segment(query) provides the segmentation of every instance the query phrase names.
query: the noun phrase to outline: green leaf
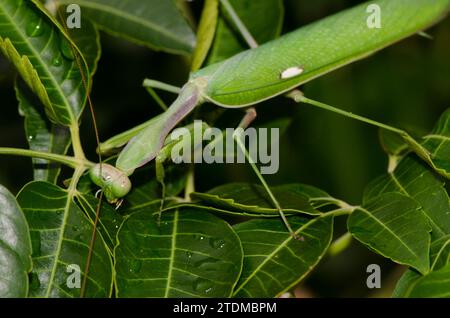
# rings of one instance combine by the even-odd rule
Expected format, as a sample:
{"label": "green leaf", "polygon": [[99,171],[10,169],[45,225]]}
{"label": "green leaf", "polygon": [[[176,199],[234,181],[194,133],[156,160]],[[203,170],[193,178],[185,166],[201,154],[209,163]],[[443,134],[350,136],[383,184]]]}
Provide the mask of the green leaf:
{"label": "green leaf", "polygon": [[193,32],[186,21],[173,0],[162,1],[158,0],[59,0],[59,3],[66,5],[71,4],[77,4],[81,6],[82,14],[86,16],[103,30],[114,35],[120,36],[136,43],[147,46],[153,49],[162,50],[173,53],[188,54],[192,52],[195,45],[195,36]]}
{"label": "green leaf", "polygon": [[197,45],[194,52],[192,61],[191,70],[194,71],[198,70],[203,64],[208,54],[210,48],[213,42],[217,24],[218,18],[219,8],[219,0],[205,0],[205,2],[200,21],[197,34]]}
{"label": "green leaf", "polygon": [[[274,39],[280,35],[283,23],[284,13],[283,0],[266,0],[262,1],[246,0],[230,0],[230,3],[242,21],[258,43],[262,44],[266,42]],[[229,16],[221,5],[222,17],[219,19],[216,34],[210,55],[208,57],[208,64],[212,64],[226,59],[248,48],[248,46],[245,42]]]}
{"label": "green leaf", "polygon": [[27,223],[22,211],[13,195],[7,189],[0,185],[0,298],[9,298],[26,297],[28,292],[28,273],[32,267],[31,256],[32,250],[29,231]]}
{"label": "green leaf", "polygon": [[445,266],[450,263],[450,235],[447,235],[435,241],[431,245],[430,251],[431,267],[432,270],[436,270],[441,268]]}
{"label": "green leaf", "polygon": [[[193,192],[190,197],[200,200],[204,204],[217,208],[230,211],[251,213],[256,214],[272,214],[278,211],[273,206],[269,196],[262,186],[244,183],[230,183],[215,188],[205,193]],[[337,200],[331,197],[326,193],[314,187],[300,184],[291,184],[273,187],[271,189],[274,195],[280,203],[284,212],[289,213],[303,213],[312,215],[316,215],[322,213],[314,208],[335,203]]]}
{"label": "green leaf", "polygon": [[150,210],[132,214],[123,224],[118,235],[119,244],[115,250],[116,292],[118,297],[229,297],[239,277],[242,266],[242,249],[239,239],[230,226],[224,221],[207,213],[199,212],[193,209],[185,209],[163,214],[160,225],[155,220]]}
{"label": "green leaf", "polygon": [[73,44],[65,35],[63,31],[47,13],[40,10],[37,2],[21,0],[5,0],[0,3],[0,23],[2,27],[0,31],[0,50],[16,67],[24,80],[45,106],[46,114],[53,122],[66,126],[77,123],[83,110],[86,98],[86,91],[82,81],[83,75],[89,81],[87,67],[83,58],[78,59],[81,65],[81,71],[75,57],[79,52]]}
{"label": "green leaf", "polygon": [[415,156],[408,156],[399,163],[395,170],[376,179],[367,186],[364,195],[364,202],[371,200],[385,193],[396,192],[407,196],[415,200],[420,204],[422,212],[427,218],[432,228],[431,236],[433,241],[447,234],[450,234],[450,206],[449,197],[442,182],[428,169],[428,167]]}
{"label": "green leaf", "polygon": [[[18,201],[24,212],[29,224],[33,249],[33,268],[31,276],[30,290],[29,295],[33,297],[80,297],[80,288],[71,288],[67,283],[71,273],[69,266],[78,266],[83,277],[89,249],[89,245],[93,229],[93,225],[73,200],[73,194],[54,185],[43,182],[32,182],[24,187],[18,196]],[[87,282],[86,297],[109,297],[111,293],[112,281],[112,262],[106,245],[100,232],[96,240]]]}
{"label": "green leaf", "polygon": [[333,235],[333,215],[324,215],[311,220],[303,217],[290,217],[288,220],[296,234],[303,238],[303,240],[294,239],[287,231],[281,220],[252,220],[235,225],[234,228],[240,239],[244,250],[244,262],[242,274],[237,286],[233,293],[233,297],[276,297],[293,287],[307,275],[322,258],[329,246]]}
{"label": "green leaf", "polygon": [[[25,132],[30,149],[36,151],[58,154],[66,154],[71,141],[69,129],[67,127],[51,123],[43,113],[44,107],[37,97],[33,94],[27,86],[20,79],[15,85],[16,97],[19,103],[19,112],[25,119],[24,123],[25,127]],[[56,183],[60,172],[60,164],[52,163],[47,160],[41,159],[33,158],[33,172],[35,181],[47,181],[51,183]]]}
{"label": "green leaf", "polygon": [[450,263],[448,265],[421,278],[417,280],[409,290],[406,296],[413,298],[450,298]]}
{"label": "green leaf", "polygon": [[408,268],[397,283],[394,291],[392,297],[395,298],[402,298],[406,297],[406,296],[416,281],[422,277],[422,275],[416,271]]}
{"label": "green leaf", "polygon": [[430,268],[429,256],[430,246],[430,226],[426,218],[420,209],[420,205],[414,200],[406,196],[396,193],[386,193],[364,203],[362,207],[358,208],[352,213],[348,219],[348,228],[354,237],[374,251],[398,263],[409,265],[416,269],[423,274],[427,273]]}
{"label": "green leaf", "polygon": [[437,124],[432,133],[424,137],[425,140],[422,145],[430,152],[432,162],[435,169],[441,174],[446,177],[450,179],[450,109],[448,109],[441,117]]}

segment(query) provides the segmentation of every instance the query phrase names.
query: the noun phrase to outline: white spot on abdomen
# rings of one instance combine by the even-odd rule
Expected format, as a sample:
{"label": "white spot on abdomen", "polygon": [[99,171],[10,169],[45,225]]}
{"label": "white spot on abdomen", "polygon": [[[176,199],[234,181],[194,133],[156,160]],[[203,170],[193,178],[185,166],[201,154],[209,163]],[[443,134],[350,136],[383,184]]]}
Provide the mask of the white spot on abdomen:
{"label": "white spot on abdomen", "polygon": [[303,73],[304,69],[300,67],[296,66],[294,67],[292,67],[288,68],[281,73],[280,78],[283,79],[287,79],[301,75]]}

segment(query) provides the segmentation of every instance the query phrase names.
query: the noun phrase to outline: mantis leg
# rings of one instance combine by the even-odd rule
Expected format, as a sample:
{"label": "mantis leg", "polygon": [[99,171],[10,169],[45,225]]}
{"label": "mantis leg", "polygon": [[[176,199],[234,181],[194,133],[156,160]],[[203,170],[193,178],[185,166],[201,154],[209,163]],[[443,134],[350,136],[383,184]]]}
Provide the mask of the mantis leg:
{"label": "mantis leg", "polygon": [[164,180],[165,178],[165,171],[163,163],[163,160],[161,160],[157,157],[155,161],[156,177],[157,181],[160,183],[161,187],[162,194],[160,208],[158,213],[157,222],[158,226],[160,223],[162,211],[164,207],[166,191],[166,188]]}

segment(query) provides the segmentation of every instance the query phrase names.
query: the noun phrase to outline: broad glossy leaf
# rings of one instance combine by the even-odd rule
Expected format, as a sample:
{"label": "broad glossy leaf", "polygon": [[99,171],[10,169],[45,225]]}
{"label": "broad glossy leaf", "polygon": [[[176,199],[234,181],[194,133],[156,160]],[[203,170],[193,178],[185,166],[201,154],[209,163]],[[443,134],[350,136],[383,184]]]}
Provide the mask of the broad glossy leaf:
{"label": "broad glossy leaf", "polygon": [[393,172],[387,174],[379,177],[369,184],[365,190],[364,197],[365,202],[373,199],[384,193],[395,192],[405,195],[417,201],[420,205],[432,228],[431,236],[433,241],[450,233],[450,208],[449,197],[441,180],[429,170],[429,168],[415,156],[408,156],[400,162]]}
{"label": "broad glossy leaf", "polygon": [[62,4],[77,4],[81,6],[82,12],[85,15],[102,29],[114,35],[120,36],[139,44],[145,45],[151,48],[176,53],[188,54],[192,52],[195,45],[195,36],[193,32],[186,21],[173,0],[162,1],[156,0],[58,0]]}
{"label": "broad glossy leaf", "polygon": [[193,59],[191,67],[191,70],[194,71],[198,70],[202,65],[208,54],[210,48],[213,42],[217,24],[219,11],[219,0],[205,0],[204,6],[200,20],[197,35],[197,44],[193,55]]}
{"label": "broad glossy leaf", "polygon": [[[260,1],[248,0],[230,0],[229,2],[241,20],[258,43],[261,44],[274,39],[280,35],[283,23],[284,13],[283,0],[264,0]],[[217,25],[217,30],[211,52],[208,58],[208,64],[219,62],[236,54],[248,48],[248,44],[246,44],[238,30],[222,5],[221,8],[221,16]]]}
{"label": "broad glossy leaf", "polygon": [[[202,77],[208,82],[205,92],[207,99],[218,105],[233,107],[240,107],[257,103],[290,90],[317,77],[325,74],[350,63],[363,58],[394,43],[429,27],[441,19],[449,10],[449,0],[395,0],[379,0],[376,4],[380,7],[382,14],[382,28],[367,28],[367,21],[371,14],[367,12],[367,6],[373,2],[367,2],[308,25],[265,44],[256,49],[248,50],[220,63],[212,65],[192,74],[191,79]],[[281,74],[286,70],[294,67],[304,71],[296,76],[282,78]]]}
{"label": "broad glossy leaf", "polygon": [[[19,194],[18,201],[24,212],[29,225],[33,250],[33,268],[31,276],[30,290],[29,295],[33,297],[80,297],[80,288],[71,288],[68,282],[71,274],[70,267],[78,266],[83,278],[93,228],[92,224],[80,208],[75,204],[71,192],[45,182],[32,182],[25,186]],[[87,284],[86,297],[109,297],[112,285],[112,262],[106,245],[100,232],[96,240]]]}
{"label": "broad glossy leaf", "polygon": [[[251,213],[262,214],[272,214],[278,210],[273,207],[272,202],[266,191],[262,186],[244,183],[230,183],[215,188],[205,193],[201,193],[195,192],[190,195],[194,199],[199,199],[204,204],[225,210]],[[331,197],[326,193],[314,187],[300,184],[290,184],[270,188],[280,204],[283,210],[288,213],[304,213],[313,215],[321,213],[315,208],[334,203],[336,200]]]}
{"label": "broad glossy leaf", "polygon": [[241,277],[233,293],[233,297],[276,297],[293,287],[300,281],[308,275],[321,259],[328,248],[333,235],[333,215],[325,215],[312,219],[297,217],[292,217],[288,219],[293,229],[303,240],[294,239],[287,231],[281,220],[252,220],[235,225],[234,228],[240,239],[244,250],[244,263]]}
{"label": "broad glossy leaf", "polygon": [[423,277],[417,280],[413,285],[408,291],[406,296],[413,298],[450,298],[450,263],[448,265],[436,271],[434,271]]}
{"label": "broad glossy leaf", "polygon": [[159,227],[150,210],[132,214],[123,224],[118,235],[119,244],[115,250],[115,263],[117,294],[118,297],[229,297],[239,277],[242,266],[242,249],[239,239],[230,226],[224,221],[207,213],[200,212],[193,209],[184,209],[179,211],[164,213]]}
{"label": "broad glossy leaf", "polygon": [[[16,84],[15,88],[16,92],[16,97],[19,103],[19,112],[26,119],[24,120],[25,132],[30,150],[59,154],[66,154],[71,141],[69,128],[61,125],[51,123],[44,114],[44,107],[40,101],[20,79]],[[60,164],[48,162],[48,160],[32,158],[33,165],[34,181],[47,181],[51,183],[56,183],[60,172]]]}
{"label": "broad glossy leaf", "polygon": [[450,109],[448,109],[441,117],[435,128],[432,133],[424,137],[425,141],[424,140],[423,145],[430,153],[431,157],[434,168],[441,174],[450,179]]}
{"label": "broad glossy leaf", "polygon": [[67,126],[76,123],[83,110],[86,98],[86,91],[82,81],[82,75],[86,78],[89,87],[89,77],[86,64],[83,58],[78,58],[82,69],[81,71],[75,57],[79,52],[69,39],[65,36],[63,31],[47,13],[38,9],[39,5],[36,1],[14,0],[2,0],[0,4],[0,23],[2,27],[0,31],[0,50],[16,67],[24,80],[45,106],[46,114],[53,122]]}
{"label": "broad glossy leaf", "polygon": [[420,209],[420,205],[414,200],[404,195],[397,193],[386,193],[364,203],[362,207],[358,208],[352,213],[348,219],[348,229],[355,238],[376,252],[391,259],[397,263],[409,265],[416,269],[423,274],[427,273],[430,268],[429,254],[430,248],[430,227],[427,219]]}
{"label": "broad glossy leaf", "polygon": [[0,298],[7,298],[26,297],[28,292],[28,272],[32,269],[31,254],[31,242],[27,223],[22,211],[15,198],[7,189],[0,185]]}

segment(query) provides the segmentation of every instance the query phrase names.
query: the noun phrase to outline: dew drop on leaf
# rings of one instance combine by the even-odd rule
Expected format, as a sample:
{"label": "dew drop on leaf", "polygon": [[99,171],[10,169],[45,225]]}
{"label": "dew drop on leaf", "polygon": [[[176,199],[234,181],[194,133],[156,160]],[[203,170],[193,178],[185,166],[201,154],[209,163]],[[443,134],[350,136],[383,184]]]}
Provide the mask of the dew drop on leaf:
{"label": "dew drop on leaf", "polygon": [[62,61],[61,56],[56,56],[52,61],[52,65],[55,66],[60,66],[62,65]]}
{"label": "dew drop on leaf", "polygon": [[139,273],[141,269],[142,265],[142,262],[139,260],[133,259],[129,261],[129,271],[132,273]]}
{"label": "dew drop on leaf", "polygon": [[225,245],[225,241],[221,239],[217,239],[211,238],[209,242],[210,242],[211,247],[213,247],[215,249],[220,249],[224,247]]}
{"label": "dew drop on leaf", "polygon": [[198,292],[205,294],[207,294],[211,292],[213,288],[213,286],[212,282],[202,278],[199,278],[195,280],[193,284],[193,289]]}
{"label": "dew drop on leaf", "polygon": [[30,37],[37,37],[43,34],[44,29],[43,28],[43,21],[41,18],[37,17],[32,19],[31,19],[29,23],[27,24],[26,29],[26,34]]}

